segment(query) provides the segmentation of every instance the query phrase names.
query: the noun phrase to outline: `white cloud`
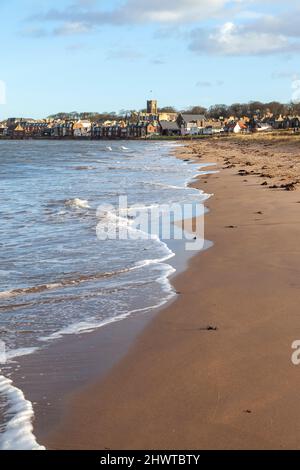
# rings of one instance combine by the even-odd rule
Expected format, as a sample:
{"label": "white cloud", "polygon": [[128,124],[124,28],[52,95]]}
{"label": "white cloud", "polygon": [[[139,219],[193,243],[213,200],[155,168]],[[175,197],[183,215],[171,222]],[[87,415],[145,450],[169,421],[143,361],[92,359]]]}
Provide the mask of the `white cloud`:
{"label": "white cloud", "polygon": [[237,5],[246,4],[246,0],[138,0],[127,0],[120,5],[114,8],[106,9],[96,7],[96,2],[78,1],[70,7],[63,9],[52,8],[44,14],[36,15],[31,19],[62,22],[76,22],[81,21],[92,26],[107,24],[114,25],[152,23],[160,24],[189,23],[194,23],[206,19],[211,19],[219,17],[226,9],[230,9]]}
{"label": "white cloud", "polygon": [[[291,42],[289,38],[283,34],[277,34],[266,31],[256,31],[255,28],[244,27],[243,25],[238,25],[231,22],[228,22],[210,32],[202,29],[197,29],[192,32],[192,37],[190,49],[199,53],[209,53],[219,55],[236,56],[261,55],[265,55],[278,53],[291,52]],[[295,51],[300,49],[300,43],[294,41],[293,45]]]}
{"label": "white cloud", "polygon": [[262,15],[255,21],[245,25],[245,29],[254,29],[258,32],[264,32],[268,31],[269,33],[278,34],[282,34],[288,37],[300,37],[299,18],[300,11],[299,7],[296,9],[290,8],[286,11],[277,12],[277,14],[266,14]]}
{"label": "white cloud", "polygon": [[120,9],[115,12],[116,14],[121,13],[127,18],[131,17],[133,19],[138,22],[176,23],[179,22],[193,22],[201,20],[205,18],[210,18],[218,16],[223,9],[228,5],[232,5],[236,3],[240,3],[240,0],[166,0],[154,0],[150,1],[138,0],[127,0],[126,4]]}
{"label": "white cloud", "polygon": [[128,25],[135,26],[146,24],[152,24],[158,29],[167,31],[166,36],[173,30],[177,38],[181,37],[185,41],[190,38],[190,49],[199,53],[233,56],[244,55],[262,55],[284,53],[291,54],[300,50],[299,5],[299,0],[291,0],[286,5],[280,0],[266,0],[262,2],[257,0],[111,0],[108,6],[103,6],[106,2],[98,0],[70,0],[74,3],[63,9],[55,7],[42,14],[33,16],[30,20],[39,23],[38,33],[41,37],[44,27],[45,35],[71,35],[88,32],[99,29],[103,26],[112,26],[119,27]]}

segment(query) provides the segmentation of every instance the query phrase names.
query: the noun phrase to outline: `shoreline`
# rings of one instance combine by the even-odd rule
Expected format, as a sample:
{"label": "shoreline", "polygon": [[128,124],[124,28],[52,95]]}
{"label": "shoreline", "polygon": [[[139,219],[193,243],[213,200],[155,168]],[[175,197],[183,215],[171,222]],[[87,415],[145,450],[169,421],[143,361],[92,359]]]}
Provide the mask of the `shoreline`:
{"label": "shoreline", "polygon": [[[39,446],[44,446],[46,436],[62,422],[74,394],[79,392],[89,385],[97,382],[100,378],[104,378],[123,357],[128,353],[140,334],[144,331],[148,324],[167,306],[176,301],[176,293],[162,305],[149,308],[147,312],[133,313],[116,321],[112,321],[91,331],[84,331],[76,334],[64,335],[30,354],[16,357],[18,367],[9,378],[13,380],[13,386],[19,389],[33,407],[33,427],[32,434]],[[174,258],[168,259],[168,264],[177,270],[168,277],[170,285],[173,289],[172,279],[187,268],[189,256],[184,251],[182,242],[180,248],[177,247]]]}
{"label": "shoreline", "polygon": [[183,143],[205,140],[217,139],[224,140],[237,138],[240,136],[244,136],[252,139],[268,137],[284,139],[299,139],[300,134],[292,129],[288,129],[284,130],[274,130],[271,132],[265,132],[259,133],[255,132],[243,134],[235,134],[231,133],[215,134],[181,135],[166,136],[162,135],[141,137],[128,137],[124,138],[120,137],[112,138],[107,137],[101,138],[80,136],[82,137],[66,136],[33,136],[13,137],[0,135],[0,141],[56,141],[97,141],[95,142],[108,141],[112,142],[115,141],[134,141],[151,142],[160,141],[185,142]]}
{"label": "shoreline", "polygon": [[[205,202],[210,211],[206,217],[206,238],[214,241],[214,247],[197,255],[190,260],[188,269],[174,278],[173,284],[180,294],[175,302],[160,311],[139,335],[127,353],[106,376],[73,396],[60,426],[44,440],[48,449],[250,449],[299,448],[300,410],[297,404],[297,391],[300,384],[300,374],[291,362],[291,343],[299,336],[297,275],[299,271],[300,254],[298,247],[300,228],[297,223],[300,197],[298,191],[288,192],[261,187],[261,179],[257,174],[246,180],[240,178],[235,168],[227,168],[220,174],[206,175],[203,182],[214,197]],[[224,160],[215,147],[198,161],[210,161],[213,153],[220,168]],[[186,150],[189,157],[203,151],[199,148]]]}
{"label": "shoreline", "polygon": [[[44,437],[61,419],[68,405],[69,398],[73,393],[105,376],[122,357],[126,354],[137,337],[150,321],[167,305],[171,304],[177,296],[174,291],[174,296],[161,306],[154,306],[145,313],[134,313],[125,318],[110,322],[102,327],[96,328],[91,332],[82,332],[75,335],[65,335],[53,342],[46,345],[31,354],[17,357],[18,370],[14,370],[13,364],[7,368],[14,372],[8,375],[13,381],[13,385],[25,395],[24,402],[29,399],[28,406],[32,404],[34,412],[34,425],[33,434],[30,441],[35,437],[39,445],[43,445]],[[172,288],[170,279],[186,268],[189,258],[193,255],[184,251],[184,241],[167,241],[168,248],[177,256],[166,261],[177,271],[169,277],[170,288]],[[201,165],[199,161],[195,166],[195,173],[201,171]]]}
{"label": "shoreline", "polygon": [[[186,134],[188,135],[149,135],[142,137],[107,137],[109,136],[102,137],[80,136],[28,136],[30,135],[22,136],[8,136],[0,135],[0,141],[7,141],[11,140],[16,141],[31,141],[33,140],[40,141],[100,141],[98,142],[105,141],[144,141],[155,141],[159,140],[166,141],[190,141],[202,139],[209,139],[213,137],[218,138],[227,138],[230,134],[204,134],[192,135]],[[291,133],[291,131],[281,131],[284,133]]]}

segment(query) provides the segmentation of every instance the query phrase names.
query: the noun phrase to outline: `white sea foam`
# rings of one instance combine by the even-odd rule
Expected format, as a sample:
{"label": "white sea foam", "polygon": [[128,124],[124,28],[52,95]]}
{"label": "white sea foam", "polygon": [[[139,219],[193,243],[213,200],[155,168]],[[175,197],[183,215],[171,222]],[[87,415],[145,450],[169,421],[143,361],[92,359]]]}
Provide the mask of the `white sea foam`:
{"label": "white sea foam", "polygon": [[33,408],[31,402],[25,399],[23,392],[21,390],[14,386],[11,380],[5,377],[0,375],[0,394],[6,405],[5,416],[7,420],[3,430],[0,435],[0,450],[45,450],[45,448],[37,443],[33,431],[32,421],[34,416]]}
{"label": "white sea foam", "polygon": [[152,235],[164,248],[166,252],[166,255],[160,258],[154,259],[147,259],[139,261],[129,269],[130,271],[147,267],[147,266],[156,265],[160,267],[162,274],[157,278],[157,282],[161,284],[164,292],[168,294],[159,304],[129,311],[124,314],[122,314],[104,320],[98,321],[94,319],[90,319],[89,321],[81,321],[68,326],[50,335],[39,338],[40,341],[44,342],[51,341],[62,338],[62,337],[67,335],[88,333],[106,325],[124,320],[134,313],[149,311],[162,306],[167,302],[176,294],[168,278],[177,271],[175,268],[165,262],[176,256],[175,253],[169,248],[165,242],[161,241],[157,235]]}
{"label": "white sea foam", "polygon": [[[33,428],[32,423],[34,416],[33,408],[31,402],[25,399],[23,392],[13,385],[12,381],[4,376],[0,376],[0,395],[4,398],[4,402],[7,404],[5,413],[6,423],[0,435],[0,450],[44,450],[44,447],[38,444],[33,433]],[[163,300],[154,305],[138,309],[131,310],[123,314],[100,321],[95,320],[83,321],[68,326],[48,336],[41,337],[40,342],[46,342],[56,340],[68,335],[75,335],[87,333],[109,324],[121,321],[135,314],[150,311],[161,307],[171,299],[176,294],[168,279],[175,271],[174,267],[164,263],[175,255],[164,242],[162,242],[155,234],[154,238],[165,247],[166,255],[157,259],[148,259],[138,262],[130,270],[140,269],[152,265],[158,265],[163,273],[158,277],[157,282],[161,284],[166,295]],[[31,354],[39,348],[19,348],[21,349],[11,350],[6,353],[6,358],[9,360],[24,355]]]}
{"label": "white sea foam", "polygon": [[18,357],[19,357],[32,354],[33,353],[39,349],[36,347],[28,347],[30,348],[25,348],[13,349],[6,351],[6,357],[7,361],[9,361]]}
{"label": "white sea foam", "polygon": [[113,323],[119,322],[127,318],[136,313],[147,312],[161,307],[171,299],[175,294],[173,289],[167,278],[176,271],[172,266],[164,265],[169,268],[165,270],[165,274],[157,279],[163,286],[164,290],[168,295],[162,301],[157,304],[150,306],[142,308],[131,310],[123,314],[118,315],[101,321],[78,322],[68,326],[48,336],[42,337],[39,340],[44,342],[56,340],[68,335],[76,335],[88,333],[105,326]]}
{"label": "white sea foam", "polygon": [[185,190],[186,188],[186,186],[179,186],[173,185],[157,182],[149,182],[145,181],[147,182],[141,182],[144,184],[149,186],[156,187],[164,189],[172,189]]}
{"label": "white sea foam", "polygon": [[79,198],[75,198],[73,199],[72,199],[65,201],[65,205],[70,207],[79,208],[90,208],[89,204],[87,200],[84,200]]}
{"label": "white sea foam", "polygon": [[159,240],[166,247],[167,253],[164,257],[156,259],[147,259],[136,263],[130,270],[140,269],[152,265],[158,265],[163,273],[157,278],[157,282],[161,284],[164,292],[168,294],[165,299],[158,304],[144,308],[132,310],[122,314],[99,321],[92,319],[88,321],[81,321],[63,328],[56,332],[55,332],[48,336],[39,337],[39,340],[43,342],[51,341],[62,338],[63,336],[70,335],[88,333],[106,325],[124,320],[134,313],[149,311],[159,307],[163,305],[170,300],[170,298],[176,294],[168,278],[177,270],[165,262],[176,255],[169,249],[165,243]]}
{"label": "white sea foam", "polygon": [[41,337],[39,340],[44,342],[47,341],[51,341],[62,338],[64,336],[78,334],[88,333],[93,331],[108,324],[113,323],[119,321],[128,317],[129,313],[127,313],[113,318],[109,318],[101,321],[83,321],[75,323],[64,328],[48,336]]}
{"label": "white sea foam", "polygon": [[128,207],[127,212],[129,213],[133,211],[136,212],[148,211],[154,208],[158,208],[159,206],[159,204],[152,204],[150,205],[134,205],[130,207]]}
{"label": "white sea foam", "polygon": [[[135,266],[139,268],[155,264],[157,264],[161,265],[175,256],[175,253],[170,249],[166,243],[159,239],[158,235],[153,235],[153,239],[157,239],[158,242],[164,247],[166,251],[166,255],[160,258],[154,259],[148,259],[142,260],[137,262]],[[168,266],[170,265],[165,265]]]}
{"label": "white sea foam", "polygon": [[[34,415],[32,403],[26,399],[22,391],[13,385],[12,380],[0,374],[0,392],[2,413],[6,422],[1,425],[0,442],[0,450],[44,450],[45,448],[37,443],[36,439],[33,433],[33,427],[32,423]],[[15,350],[8,351],[4,354],[5,358],[4,362],[15,357],[30,354],[38,348],[22,348]]]}
{"label": "white sea foam", "polygon": [[[127,217],[121,215],[116,211],[105,210],[101,209],[97,211],[97,215],[99,218],[99,222],[96,229],[97,235],[100,240],[109,238],[114,239],[127,239],[129,233],[131,233],[133,238],[136,237],[140,239],[159,239],[156,235],[149,233],[134,226],[134,220]],[[127,208],[125,212],[129,214],[130,211]],[[124,210],[119,212],[124,212]]]}

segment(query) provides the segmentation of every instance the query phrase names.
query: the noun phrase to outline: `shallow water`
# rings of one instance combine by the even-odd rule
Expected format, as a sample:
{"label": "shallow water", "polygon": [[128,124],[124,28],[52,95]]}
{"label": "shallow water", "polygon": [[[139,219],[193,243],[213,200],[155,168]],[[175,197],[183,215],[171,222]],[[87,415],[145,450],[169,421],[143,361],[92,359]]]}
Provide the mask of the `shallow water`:
{"label": "shallow water", "polygon": [[[91,142],[7,141],[0,143],[0,215],[2,223],[0,229],[1,258],[0,277],[0,338],[6,349],[6,361],[31,352],[64,335],[88,331],[138,312],[144,312],[168,301],[174,293],[167,278],[174,270],[167,262],[174,254],[169,247],[156,236],[146,239],[100,240],[96,235],[96,228],[99,221],[99,206],[107,204],[117,207],[119,196],[127,195],[129,210],[122,217],[122,223],[131,230],[130,206],[137,205],[142,213],[149,207],[203,200],[204,195],[186,185],[198,173],[195,165],[175,159],[169,154],[175,144],[163,143],[129,142],[125,149],[120,143]],[[2,424],[2,447],[11,447],[11,435],[20,447],[34,448],[36,444],[30,433],[31,407],[3,376],[0,385],[0,404],[6,423]],[[22,434],[22,440],[16,440],[14,425],[8,434],[7,424],[21,412],[27,433]],[[120,214],[105,213],[107,224]]]}

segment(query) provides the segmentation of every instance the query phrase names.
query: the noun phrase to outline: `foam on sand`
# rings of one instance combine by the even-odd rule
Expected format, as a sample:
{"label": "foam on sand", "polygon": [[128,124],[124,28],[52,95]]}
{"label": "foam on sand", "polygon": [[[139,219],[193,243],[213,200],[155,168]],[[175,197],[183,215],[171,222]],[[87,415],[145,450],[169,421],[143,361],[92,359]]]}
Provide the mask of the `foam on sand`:
{"label": "foam on sand", "polygon": [[[32,403],[26,399],[22,391],[13,385],[12,380],[0,374],[0,395],[1,399],[0,406],[1,413],[5,419],[5,423],[0,426],[0,450],[45,450],[45,448],[37,443],[36,439],[33,433],[33,427],[32,422],[34,417],[34,413]],[[4,364],[7,360],[21,355],[29,354],[34,351],[15,351],[15,355],[13,355],[13,350],[5,354],[5,361],[3,357],[0,362]]]}
{"label": "foam on sand", "polygon": [[3,376],[0,376],[0,392],[7,404],[7,410],[4,415],[8,417],[12,416],[4,426],[3,432],[0,435],[0,450],[44,450],[46,449],[38,444],[33,433],[33,429],[32,422],[34,414],[31,402],[25,399],[23,392],[14,386],[13,385],[11,380]]}

